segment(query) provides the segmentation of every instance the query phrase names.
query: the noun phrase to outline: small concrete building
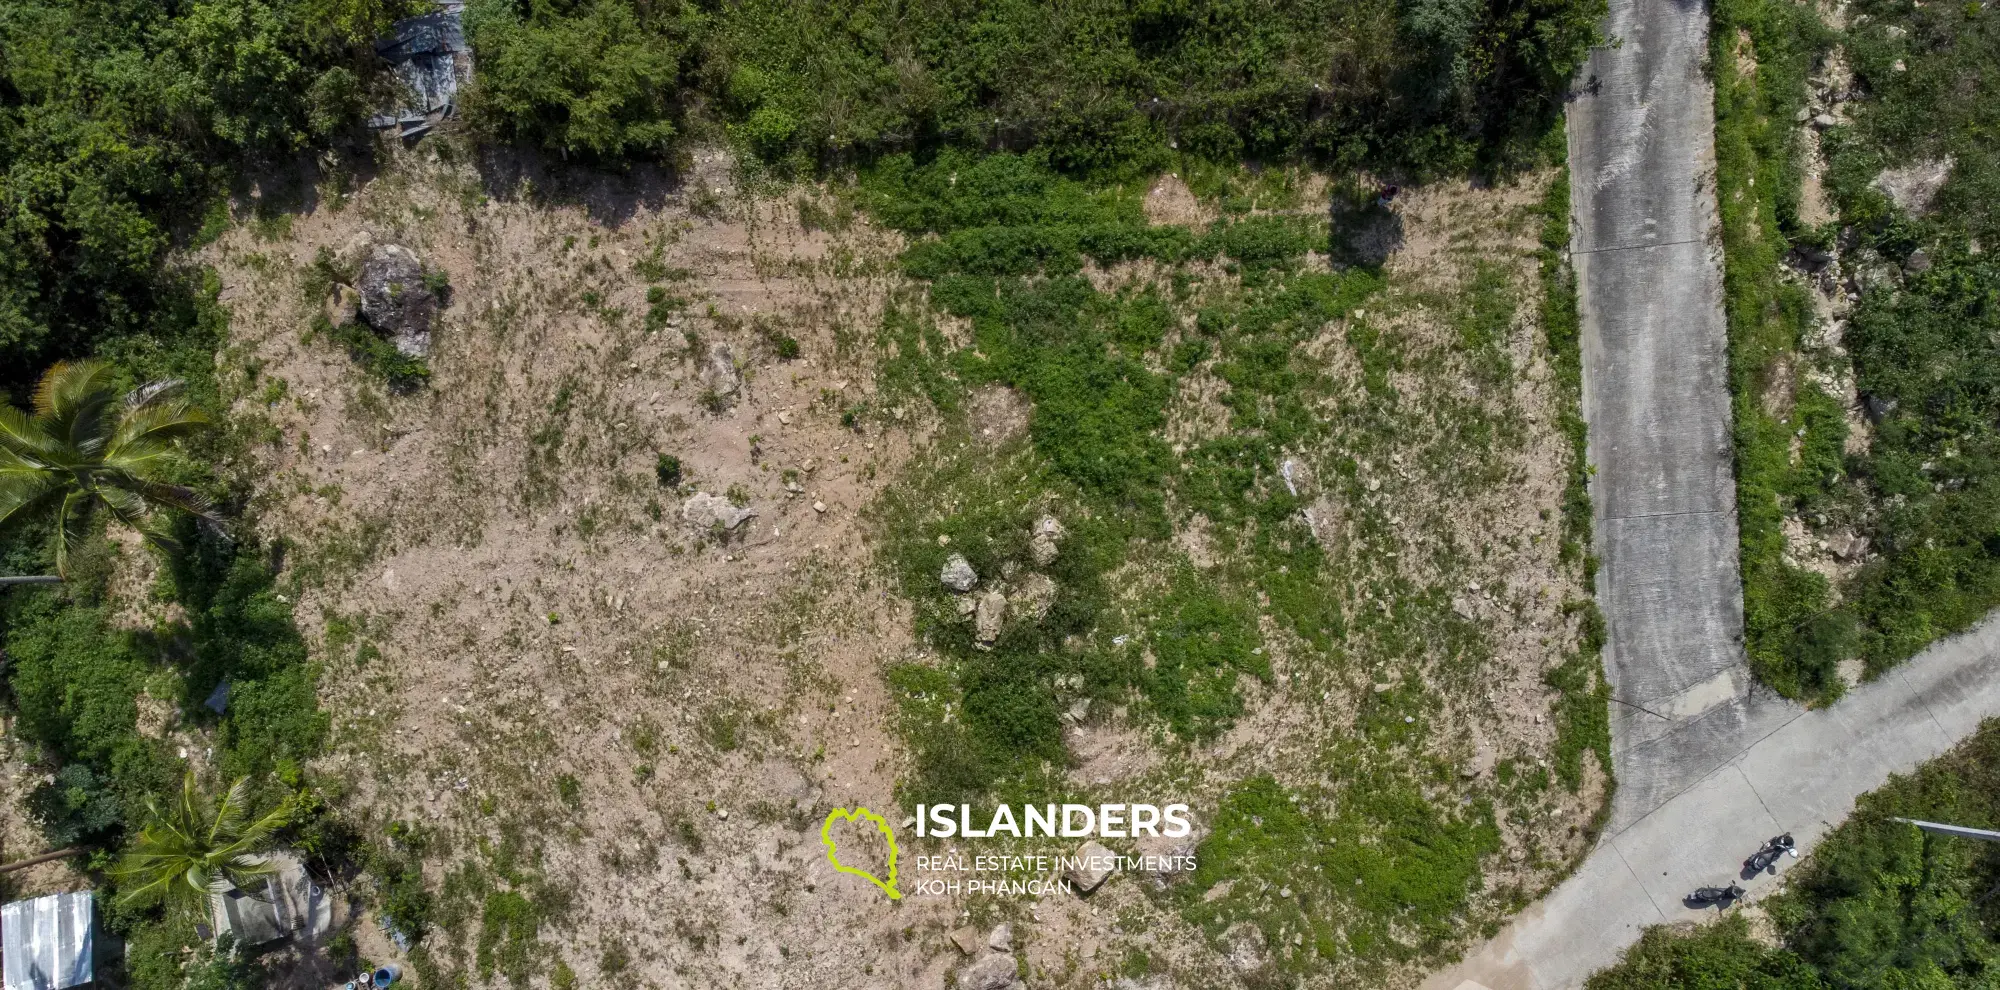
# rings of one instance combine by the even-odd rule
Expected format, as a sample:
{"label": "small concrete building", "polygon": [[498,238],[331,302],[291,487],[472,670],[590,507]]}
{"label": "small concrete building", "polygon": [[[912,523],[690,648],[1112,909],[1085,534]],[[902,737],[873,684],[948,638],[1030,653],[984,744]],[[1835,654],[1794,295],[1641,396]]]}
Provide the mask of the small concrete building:
{"label": "small concrete building", "polygon": [[252,893],[237,889],[211,895],[212,919],[217,936],[232,934],[240,946],[256,946],[290,937],[315,937],[329,931],[332,920],[332,897],[309,876],[298,858],[283,854],[271,854],[270,860],[278,869],[268,877],[262,890]]}
{"label": "small concrete building", "polygon": [[91,890],[49,895],[0,906],[0,952],[4,952],[4,990],[57,990],[89,984],[94,980],[94,914]]}

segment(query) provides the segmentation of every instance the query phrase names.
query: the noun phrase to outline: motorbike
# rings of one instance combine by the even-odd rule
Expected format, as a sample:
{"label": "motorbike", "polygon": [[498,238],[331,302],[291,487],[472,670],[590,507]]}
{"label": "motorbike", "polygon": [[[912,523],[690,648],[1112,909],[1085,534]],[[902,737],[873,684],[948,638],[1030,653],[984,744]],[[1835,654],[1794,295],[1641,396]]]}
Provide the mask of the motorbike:
{"label": "motorbike", "polygon": [[1754,876],[1767,870],[1772,870],[1778,859],[1788,854],[1795,858],[1800,856],[1792,836],[1788,833],[1769,839],[1764,846],[1745,861],[1745,876]]}
{"label": "motorbike", "polygon": [[1730,903],[1743,897],[1747,891],[1733,883],[1725,887],[1706,887],[1698,888],[1687,896],[1684,901],[1689,907],[1702,908],[1713,906],[1726,906]]}

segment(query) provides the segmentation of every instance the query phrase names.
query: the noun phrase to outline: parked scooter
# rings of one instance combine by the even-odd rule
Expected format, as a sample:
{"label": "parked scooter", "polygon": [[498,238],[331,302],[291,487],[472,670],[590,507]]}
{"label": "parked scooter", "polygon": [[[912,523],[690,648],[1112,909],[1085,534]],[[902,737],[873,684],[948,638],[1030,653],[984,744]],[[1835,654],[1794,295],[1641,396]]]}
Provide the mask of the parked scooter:
{"label": "parked scooter", "polygon": [[1705,908],[1711,906],[1725,907],[1729,904],[1743,897],[1747,891],[1733,883],[1725,887],[1706,887],[1698,888],[1684,898],[1684,903],[1691,908]]}
{"label": "parked scooter", "polygon": [[1774,866],[1778,859],[1788,854],[1795,858],[1800,856],[1792,836],[1788,833],[1769,839],[1764,846],[1745,861],[1745,878],[1751,877],[1768,870],[1774,871]]}

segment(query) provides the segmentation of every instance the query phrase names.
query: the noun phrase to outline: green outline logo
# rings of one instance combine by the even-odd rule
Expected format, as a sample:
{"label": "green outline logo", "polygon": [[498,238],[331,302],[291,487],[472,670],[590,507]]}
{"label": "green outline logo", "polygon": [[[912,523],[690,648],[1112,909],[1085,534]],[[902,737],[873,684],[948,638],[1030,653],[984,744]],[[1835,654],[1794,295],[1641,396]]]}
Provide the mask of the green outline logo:
{"label": "green outline logo", "polygon": [[[864,807],[857,807],[853,809],[835,808],[829,813],[822,826],[821,837],[828,859],[837,872],[853,875],[866,879],[882,890],[890,900],[899,900],[902,896],[896,888],[898,851],[893,831],[885,819]],[[830,833],[832,826],[839,819],[872,822],[888,842],[888,878],[886,882],[867,871],[843,865],[837,857],[836,844]]]}

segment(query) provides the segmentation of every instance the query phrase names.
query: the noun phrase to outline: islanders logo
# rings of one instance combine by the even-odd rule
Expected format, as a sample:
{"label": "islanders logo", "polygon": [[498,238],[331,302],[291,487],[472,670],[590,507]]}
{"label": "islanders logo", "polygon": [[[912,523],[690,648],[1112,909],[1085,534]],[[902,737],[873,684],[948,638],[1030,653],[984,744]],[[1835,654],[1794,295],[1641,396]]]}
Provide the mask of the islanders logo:
{"label": "islanders logo", "polygon": [[[860,877],[874,884],[891,900],[899,900],[902,896],[896,887],[898,849],[892,829],[884,818],[864,807],[858,807],[853,809],[835,808],[827,816],[822,826],[821,837],[829,861],[836,871]],[[836,821],[870,822],[886,840],[888,850],[886,870],[886,880],[862,869],[845,865],[839,859],[836,842],[831,833]]]}

